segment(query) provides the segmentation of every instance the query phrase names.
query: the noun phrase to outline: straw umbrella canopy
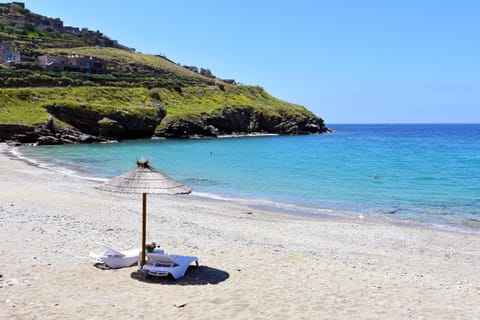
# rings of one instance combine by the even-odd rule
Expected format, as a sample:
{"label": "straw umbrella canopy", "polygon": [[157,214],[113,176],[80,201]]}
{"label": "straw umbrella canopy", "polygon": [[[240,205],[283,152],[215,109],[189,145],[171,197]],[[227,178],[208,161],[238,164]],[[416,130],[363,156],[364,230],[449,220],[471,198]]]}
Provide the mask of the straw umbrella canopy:
{"label": "straw umbrella canopy", "polygon": [[175,180],[155,169],[149,165],[149,160],[137,160],[137,168],[124,174],[114,178],[95,188],[102,190],[111,192],[131,194],[143,194],[143,208],[142,231],[142,255],[141,266],[145,265],[146,233],[146,197],[147,193],[154,194],[189,194],[192,190],[191,188]]}

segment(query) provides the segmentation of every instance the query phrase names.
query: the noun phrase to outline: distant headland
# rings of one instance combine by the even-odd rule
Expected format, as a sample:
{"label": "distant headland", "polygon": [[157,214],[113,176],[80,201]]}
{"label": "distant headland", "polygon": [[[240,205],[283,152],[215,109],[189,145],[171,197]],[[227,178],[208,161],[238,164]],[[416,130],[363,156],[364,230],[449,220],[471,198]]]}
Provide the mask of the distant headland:
{"label": "distant headland", "polygon": [[18,143],[52,144],[97,142],[126,139],[154,137],[213,137],[221,135],[276,134],[307,134],[328,132],[322,119],[303,107],[277,99],[258,86],[241,85],[233,79],[218,79],[208,68],[177,64],[165,56],[138,53],[135,49],[123,45],[100,32],[73,26],[65,26],[61,19],[46,17],[29,11],[22,2],[0,3],[0,82],[2,102],[0,106],[0,141],[12,141]]}

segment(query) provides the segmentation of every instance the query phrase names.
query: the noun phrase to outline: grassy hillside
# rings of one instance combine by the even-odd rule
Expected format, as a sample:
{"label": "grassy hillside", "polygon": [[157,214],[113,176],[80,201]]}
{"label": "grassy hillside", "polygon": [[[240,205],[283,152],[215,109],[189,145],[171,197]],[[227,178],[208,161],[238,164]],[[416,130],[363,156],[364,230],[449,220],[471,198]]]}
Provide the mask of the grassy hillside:
{"label": "grassy hillside", "polygon": [[220,80],[207,77],[178,65],[161,56],[142,54],[115,48],[101,47],[78,47],[76,48],[53,48],[41,50],[39,54],[50,54],[66,56],[71,55],[76,55],[100,59],[107,65],[107,72],[101,74],[74,72],[60,72],[46,71],[36,62],[24,62],[9,66],[0,67],[0,87],[48,86],[108,86],[131,87],[162,87],[177,88],[190,86],[213,85]]}
{"label": "grassy hillside", "polygon": [[166,73],[181,78],[187,79],[189,78],[194,79],[200,82],[212,83],[212,79],[203,76],[180,66],[172,62],[168,59],[162,56],[137,53],[115,48],[83,47],[66,49],[64,48],[50,49],[46,49],[45,52],[56,54],[61,54],[65,55],[76,54],[85,56],[98,58],[108,63],[109,69],[110,72],[122,70],[135,72],[136,71],[145,71],[149,70],[157,72],[159,74],[164,74]]}
{"label": "grassy hillside", "polygon": [[[273,97],[258,86],[245,86],[225,82],[215,77],[209,70],[193,66],[183,67],[162,56],[137,53],[104,36],[101,32],[63,26],[62,20],[44,17],[30,12],[20,4],[0,4],[0,42],[6,47],[13,48],[21,54],[21,62],[0,65],[0,124],[24,124],[38,126],[46,122],[50,115],[46,110],[68,109],[70,118],[54,114],[73,125],[71,120],[84,111],[90,116],[89,121],[98,116],[109,115],[121,120],[132,119],[128,114],[136,116],[129,123],[148,118],[156,120],[152,126],[162,130],[170,126],[170,136],[183,135],[212,134],[212,119],[219,128],[218,132],[229,132],[235,130],[248,131],[251,127],[245,123],[251,121],[253,130],[264,130],[283,133],[310,132],[320,132],[324,129],[323,122],[303,107],[282,101]],[[41,64],[38,57],[47,54],[52,55]],[[68,126],[57,119],[57,125]],[[85,65],[98,66],[85,69]],[[247,113],[249,118],[243,118]],[[232,128],[226,128],[230,123]]]}
{"label": "grassy hillside", "polygon": [[157,88],[151,89],[143,88],[95,87],[13,88],[0,89],[0,123],[6,123],[39,125],[46,122],[49,116],[45,108],[52,105],[66,105],[74,107],[88,107],[104,112],[115,110],[132,113],[147,114],[154,112],[155,108],[162,107],[166,109],[167,115],[164,121],[169,122],[184,119],[198,119],[205,115],[213,114],[229,107],[248,107],[255,111],[270,115],[290,114],[292,118],[313,115],[309,111],[302,107],[278,100],[267,93],[259,87],[224,85],[223,90],[217,87],[191,87],[185,88],[180,92],[164,88]]}
{"label": "grassy hillside", "polygon": [[164,103],[167,107],[167,117],[173,120],[177,120],[188,117],[198,117],[204,114],[213,114],[225,108],[240,107],[246,107],[263,114],[268,115],[290,114],[294,118],[298,115],[312,115],[311,112],[300,106],[285,102],[275,98],[259,87],[245,86],[226,85],[222,86],[223,90],[217,87],[190,87],[183,89],[181,93],[174,91],[157,88],[149,90],[150,96],[156,97],[159,103]]}

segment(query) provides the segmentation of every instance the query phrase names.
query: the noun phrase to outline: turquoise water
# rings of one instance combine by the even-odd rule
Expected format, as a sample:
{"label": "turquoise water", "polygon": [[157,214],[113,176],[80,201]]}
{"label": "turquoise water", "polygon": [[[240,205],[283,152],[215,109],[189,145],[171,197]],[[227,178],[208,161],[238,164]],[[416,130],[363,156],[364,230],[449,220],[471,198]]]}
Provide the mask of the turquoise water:
{"label": "turquoise water", "polygon": [[173,140],[139,140],[113,144],[25,147],[21,150],[25,156],[50,165],[73,170],[81,175],[108,178],[133,169],[137,158],[152,159],[152,166],[191,186],[195,191],[219,196],[273,201],[297,206],[345,210],[358,213],[402,218],[437,224],[480,227],[480,125],[329,125],[336,131],[332,134],[303,136],[265,136],[259,137]]}

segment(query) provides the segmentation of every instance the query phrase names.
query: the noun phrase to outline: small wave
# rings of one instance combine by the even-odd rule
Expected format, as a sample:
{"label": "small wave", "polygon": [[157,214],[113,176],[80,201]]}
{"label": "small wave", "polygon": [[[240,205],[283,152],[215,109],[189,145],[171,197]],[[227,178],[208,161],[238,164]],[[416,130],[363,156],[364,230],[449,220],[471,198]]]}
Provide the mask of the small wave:
{"label": "small wave", "polygon": [[6,151],[12,155],[12,156],[29,164],[41,168],[60,173],[61,174],[78,178],[94,181],[104,182],[109,179],[104,178],[82,175],[76,170],[58,164],[53,162],[39,160],[38,158],[29,157],[20,151],[19,148],[14,147],[10,147]]}
{"label": "small wave", "polygon": [[32,165],[39,166],[42,164],[36,160],[32,158],[26,157],[23,153],[22,154],[18,148],[10,147],[5,150],[15,158],[19,159],[28,163]]}
{"label": "small wave", "polygon": [[203,198],[207,198],[216,200],[229,201],[241,201],[241,199],[240,198],[236,199],[235,198],[222,196],[218,194],[209,193],[203,192],[198,192],[194,191],[191,193],[194,197],[195,196]]}
{"label": "small wave", "polygon": [[334,218],[358,217],[357,213],[333,209],[310,207],[303,206],[276,201],[265,199],[257,199],[237,197],[231,197],[223,195],[211,193],[193,191],[191,195],[199,197],[222,201],[231,201],[244,204],[250,207],[284,214],[307,216],[313,217]]}

